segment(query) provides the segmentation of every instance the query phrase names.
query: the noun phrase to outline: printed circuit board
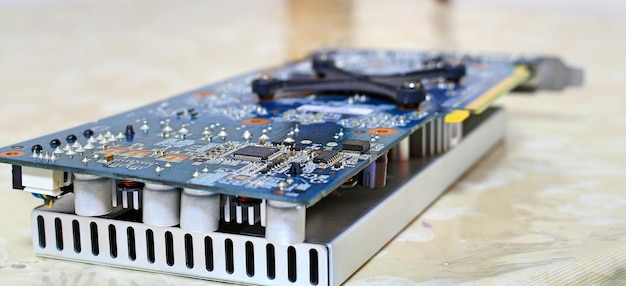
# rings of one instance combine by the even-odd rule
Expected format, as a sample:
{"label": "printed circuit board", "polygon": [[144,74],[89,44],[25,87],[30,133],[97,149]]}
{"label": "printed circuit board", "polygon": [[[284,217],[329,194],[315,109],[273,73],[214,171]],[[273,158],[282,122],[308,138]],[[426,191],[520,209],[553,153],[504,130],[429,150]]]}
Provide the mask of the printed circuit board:
{"label": "printed circuit board", "polygon": [[[312,205],[360,173],[399,142],[431,120],[464,111],[481,112],[499,95],[530,78],[530,71],[520,58],[504,56],[472,56],[464,54],[394,51],[341,50],[316,53],[309,58],[272,69],[266,69],[239,76],[114,116],[9,146],[0,149],[0,161],[19,166],[41,168],[63,172],[88,174],[123,180],[164,184],[237,196],[291,202]],[[60,189],[50,190],[55,196],[62,193]]]}

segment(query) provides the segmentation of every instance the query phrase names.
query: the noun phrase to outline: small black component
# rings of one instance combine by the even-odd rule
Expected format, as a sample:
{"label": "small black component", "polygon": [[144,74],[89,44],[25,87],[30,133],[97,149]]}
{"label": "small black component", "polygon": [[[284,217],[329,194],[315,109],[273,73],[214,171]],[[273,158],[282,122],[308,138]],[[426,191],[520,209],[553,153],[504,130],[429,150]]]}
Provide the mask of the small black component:
{"label": "small black component", "polygon": [[52,139],[49,144],[50,144],[51,148],[55,149],[61,145],[61,141],[58,139]]}
{"label": "small black component", "polygon": [[297,162],[292,162],[290,166],[289,173],[289,174],[293,175],[297,175],[302,174],[302,166]]}
{"label": "small black component", "polygon": [[235,159],[251,161],[256,161],[254,162],[269,160],[277,155],[278,149],[276,148],[271,148],[260,146],[247,146],[237,150],[232,153]]}
{"label": "small black component", "polygon": [[368,151],[369,151],[371,146],[369,141],[365,140],[349,139],[345,141],[344,141],[342,145],[342,150],[353,151],[364,153]]}
{"label": "small black component", "polygon": [[341,188],[351,188],[357,185],[359,181],[359,175],[356,175],[345,181],[340,187]]}
{"label": "small black component", "polygon": [[70,144],[72,144],[76,142],[77,138],[77,136],[73,134],[71,134],[66,137],[66,141]]}
{"label": "small black component", "polygon": [[88,139],[92,137],[94,134],[93,130],[89,129],[88,129],[83,132],[83,136]]}
{"label": "small black component", "polygon": [[334,164],[340,157],[338,152],[337,151],[329,150],[322,150],[314,159],[313,157],[313,162],[318,164],[322,163],[327,164]]}
{"label": "small black component", "polygon": [[277,146],[282,145],[282,146],[291,147],[295,146],[295,143],[290,142],[278,141],[273,141],[272,140],[271,145]]}
{"label": "small black component", "polygon": [[263,77],[256,79],[252,81],[252,92],[257,93],[260,99],[271,99],[275,93],[276,89],[280,87],[283,81],[270,77],[264,76]]}
{"label": "small black component", "polygon": [[463,64],[448,64],[444,66],[444,67],[446,71],[446,79],[458,84],[462,78],[466,75],[466,66]]}
{"label": "small black component", "polygon": [[125,131],[125,135],[129,136],[130,134],[130,136],[135,135],[134,128],[132,125],[127,125]]}
{"label": "small black component", "polygon": [[189,114],[192,120],[198,119],[197,118],[199,114],[197,111],[193,110],[194,111],[190,111]]}
{"label": "small black component", "polygon": [[426,90],[421,83],[417,82],[407,82],[403,84],[403,86],[398,88],[396,91],[397,100],[401,107],[411,109],[418,108],[420,103],[426,100],[427,94]]}
{"label": "small black component", "polygon": [[24,188],[24,186],[22,184],[22,166],[16,165],[12,165],[12,185],[13,189],[19,190],[23,190]]}
{"label": "small black component", "polygon": [[335,168],[341,168],[343,165],[341,161],[336,163],[332,166]]}
{"label": "small black component", "polygon": [[125,131],[126,140],[129,142],[133,141],[133,140],[135,133],[134,129],[132,125],[127,125]]}
{"label": "small black component", "polygon": [[272,169],[278,165],[279,165],[280,162],[277,160],[278,161],[273,161],[269,163],[264,167],[266,168],[261,169],[260,172],[261,174],[265,174],[269,173]]}
{"label": "small black component", "polygon": [[[331,69],[335,68],[335,61],[327,55],[325,54],[314,54],[311,59],[312,61],[312,66],[314,70],[322,70]],[[318,76],[322,76],[321,77],[325,76],[325,74],[318,74]]]}
{"label": "small black component", "polygon": [[43,150],[43,149],[42,145],[38,144],[36,144],[32,146],[31,149],[32,152],[38,154],[42,152]]}
{"label": "small black component", "polygon": [[61,192],[60,196],[61,196],[74,191],[74,186],[75,185],[71,184],[67,186],[61,186],[60,188]]}

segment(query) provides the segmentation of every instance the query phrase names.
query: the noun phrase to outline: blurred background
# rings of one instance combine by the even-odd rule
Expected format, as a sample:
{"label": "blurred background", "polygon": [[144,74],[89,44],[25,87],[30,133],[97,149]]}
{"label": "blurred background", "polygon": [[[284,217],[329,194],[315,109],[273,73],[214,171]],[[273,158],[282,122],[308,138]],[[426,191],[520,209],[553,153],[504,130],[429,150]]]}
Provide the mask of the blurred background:
{"label": "blurred background", "polygon": [[[625,100],[626,1],[544,1],[466,0],[462,1],[356,0],[321,1],[305,0],[230,1],[0,0],[0,145],[6,145],[104,117],[152,102],[243,72],[303,57],[315,49],[348,47],[558,55],[570,63],[585,66],[586,76],[585,88],[567,90],[564,94],[540,93],[535,96],[507,96],[499,101],[509,109],[509,132],[506,140],[347,282],[351,285],[414,285],[422,283],[444,285],[466,282],[483,284],[525,281],[555,266],[553,273],[569,273],[560,282],[583,281],[588,270],[605,281],[626,281],[626,191],[626,120],[623,114]],[[128,285],[203,284],[209,282],[34,257],[30,244],[29,211],[40,202],[23,193],[10,190],[10,167],[0,165],[0,195],[0,281],[25,285]],[[609,265],[598,270],[599,262]]]}
{"label": "blurred background", "polygon": [[[133,107],[245,71],[305,56],[312,50],[325,47],[351,47],[454,50],[486,52],[557,54],[574,62],[593,67],[588,61],[608,66],[625,65],[624,61],[611,57],[609,51],[623,51],[626,45],[617,35],[623,35],[625,3],[610,1],[506,1],[502,0],[422,1],[393,0],[389,1],[313,1],[307,0],[227,1],[139,1],[0,0],[0,58],[2,66],[0,90],[4,99],[21,99],[4,102],[4,106],[28,117],[43,113],[35,109],[55,107],[55,113],[75,113],[88,109],[89,119]],[[57,122],[53,115],[45,119],[66,126],[86,121],[82,116]],[[90,98],[102,99],[96,107],[83,105]],[[32,101],[41,93],[46,94],[47,104]]]}

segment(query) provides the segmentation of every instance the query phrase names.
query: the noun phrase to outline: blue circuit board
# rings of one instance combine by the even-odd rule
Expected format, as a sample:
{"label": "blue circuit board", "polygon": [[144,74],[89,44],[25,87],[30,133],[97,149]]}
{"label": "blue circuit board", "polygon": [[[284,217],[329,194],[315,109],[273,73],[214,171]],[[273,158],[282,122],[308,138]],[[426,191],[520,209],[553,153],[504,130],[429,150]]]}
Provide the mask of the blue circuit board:
{"label": "blue circuit board", "polygon": [[[371,163],[432,118],[444,116],[456,110],[479,112],[498,95],[509,90],[527,77],[520,75],[514,59],[506,57],[486,57],[451,54],[437,54],[443,60],[463,63],[467,71],[460,82],[451,82],[441,78],[428,78],[421,82],[428,96],[428,104],[410,109],[400,107],[394,101],[371,94],[319,92],[262,100],[252,91],[251,82],[268,74],[275,78],[288,79],[295,75],[315,77],[309,58],[274,68],[259,70],[191,91],[114,116],[23,142],[0,148],[0,161],[9,164],[160,184],[211,191],[230,195],[293,202],[312,205],[355,176]],[[426,68],[434,54],[426,52],[352,50],[340,50],[328,53],[338,67],[350,72],[369,75],[401,74]]]}

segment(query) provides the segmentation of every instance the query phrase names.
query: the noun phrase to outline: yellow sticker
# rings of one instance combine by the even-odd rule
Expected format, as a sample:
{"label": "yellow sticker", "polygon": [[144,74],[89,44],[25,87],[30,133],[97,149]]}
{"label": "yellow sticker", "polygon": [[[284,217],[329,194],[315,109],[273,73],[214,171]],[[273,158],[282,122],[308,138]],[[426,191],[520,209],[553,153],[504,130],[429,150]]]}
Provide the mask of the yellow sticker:
{"label": "yellow sticker", "polygon": [[450,113],[446,115],[444,119],[445,123],[458,123],[462,122],[469,117],[470,113],[469,111],[465,110],[455,110]]}

